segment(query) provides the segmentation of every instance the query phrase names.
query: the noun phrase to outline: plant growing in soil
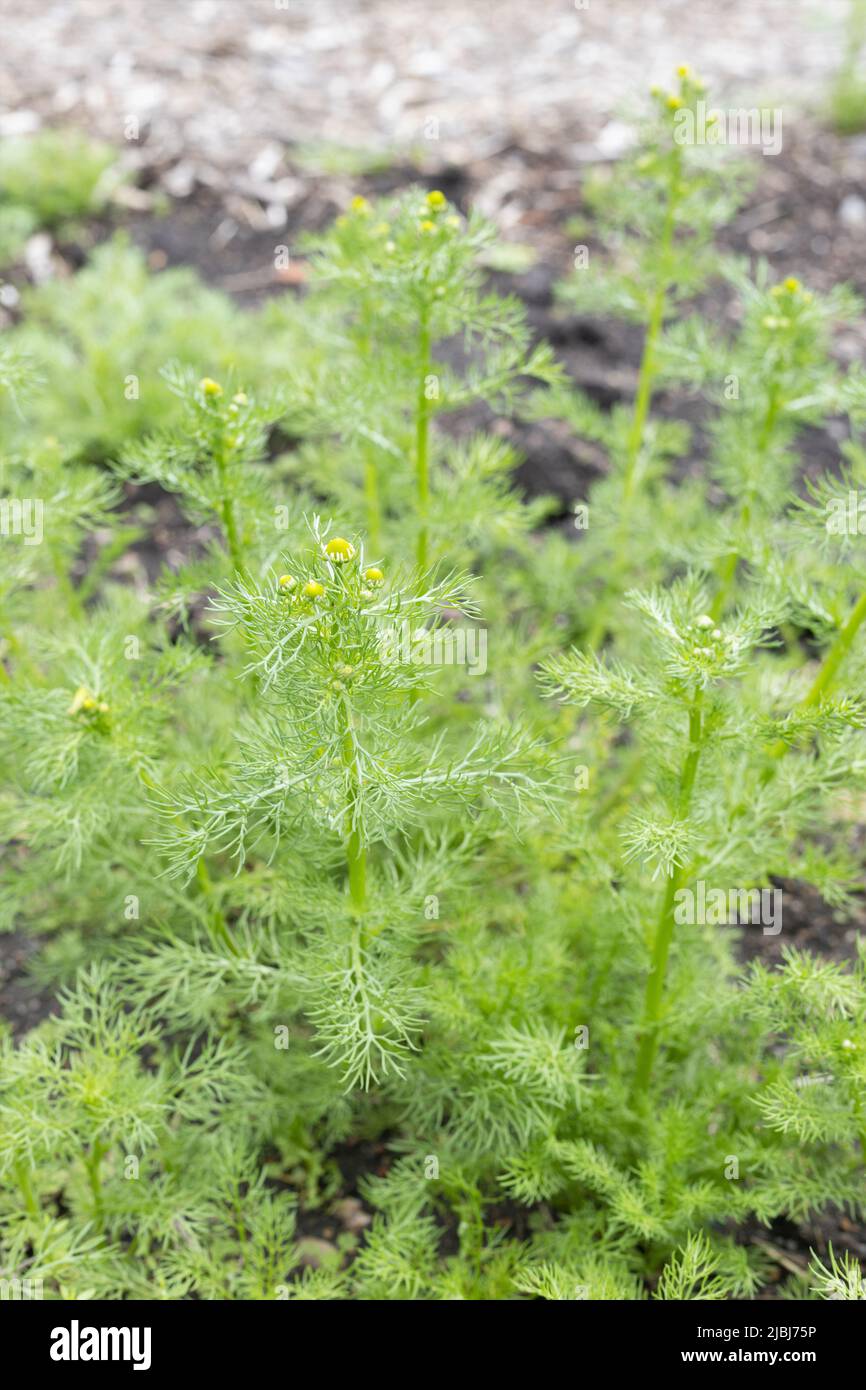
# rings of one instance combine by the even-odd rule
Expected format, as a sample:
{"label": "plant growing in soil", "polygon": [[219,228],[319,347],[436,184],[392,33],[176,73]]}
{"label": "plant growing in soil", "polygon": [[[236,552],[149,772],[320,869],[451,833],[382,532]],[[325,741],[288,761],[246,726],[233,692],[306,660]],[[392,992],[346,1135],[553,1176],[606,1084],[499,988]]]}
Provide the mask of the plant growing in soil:
{"label": "plant growing in soil", "polygon": [[488,527],[506,544],[513,529],[533,519],[509,497],[508,482],[514,454],[484,434],[476,435],[455,449],[436,427],[450,414],[486,408],[512,413],[526,379],[552,383],[559,377],[547,344],[532,344],[524,308],[517,299],[488,292],[480,260],[495,238],[493,226],[475,212],[465,219],[441,191],[413,188],[396,199],[372,204],[359,196],[326,234],[310,241],[314,292],[309,301],[312,319],[328,352],[308,365],[302,358],[293,380],[296,393],[307,408],[302,417],[307,433],[325,434],[326,444],[305,451],[303,475],[342,512],[365,515],[370,544],[406,547],[409,539],[417,567],[423,571],[443,553],[455,556],[454,517],[460,517],[460,535],[474,541]]}
{"label": "plant growing in soil", "polygon": [[[77,306],[71,341],[102,385],[83,429],[77,387],[43,397],[58,362],[26,319],[0,354],[4,406],[0,655],[4,927],[29,936],[31,981],[56,995],[56,1011],[3,1046],[0,1092],[0,1274],[41,1280],[46,1297],[301,1299],[711,1299],[755,1297],[775,1274],[772,1223],[839,1211],[863,1220],[866,953],[862,945],[821,958],[791,944],[791,924],[809,893],[836,927],[857,915],[863,856],[857,830],[865,783],[860,497],[866,490],[864,377],[833,364],[832,328],[858,307],[847,294],[814,295],[792,276],[775,285],[764,268],[728,270],[738,328],[728,334],[685,307],[714,262],[710,234],[733,200],[673,137],[673,120],[701,91],[683,72],[648,145],[607,187],[624,267],[607,272],[598,305],[623,307],[644,329],[636,400],[610,414],[563,390],[547,348],[533,348],[521,308],[486,291],[477,264],[490,230],[437,195],[411,190],[386,212],[360,199],[316,245],[318,290],[267,320],[284,333],[252,350],[261,319],[243,320],[235,374],[216,331],[213,363],[147,279],[160,353],[118,357],[117,374],[138,363],[144,388],[124,421],[107,362],[91,357],[103,311],[97,288],[116,246],[57,294]],[[556,410],[609,451],[610,473],[589,497],[590,532],[578,544],[538,530],[545,507],[525,504],[509,481],[515,454],[484,428],[452,438],[434,422],[483,402],[514,411],[526,377],[554,387],[533,411]],[[798,1297],[863,1298],[862,1270],[837,1234],[785,1288]],[[842,463],[799,483],[805,429],[842,414],[850,423]],[[141,490],[176,509],[166,556],[153,556],[130,517]],[[662,384],[666,413],[699,411],[707,453],[675,477],[690,440],[684,422],[651,409]],[[207,300],[207,331],[236,322],[223,303]]]}
{"label": "plant growing in soil", "polygon": [[606,248],[601,262],[595,250],[582,243],[575,248],[575,271],[559,288],[563,303],[583,314],[612,315],[641,326],[641,355],[633,402],[605,416],[584,394],[565,388],[541,404],[546,414],[553,405],[579,432],[599,441],[609,454],[610,472],[597,493],[598,515],[616,519],[592,538],[599,593],[592,636],[594,644],[604,637],[607,607],[617,604],[642,558],[634,548],[644,529],[647,493],[669,472],[673,459],[685,452],[689,438],[681,422],[654,421],[651,413],[666,361],[666,332],[723,266],[713,235],[732,216],[745,194],[747,170],[724,156],[718,145],[689,138],[690,130],[703,130],[701,113],[708,107],[704,83],[684,65],[678,71],[675,91],[652,90],[653,109],[628,156],[586,182],[583,192],[588,218],[573,228]]}

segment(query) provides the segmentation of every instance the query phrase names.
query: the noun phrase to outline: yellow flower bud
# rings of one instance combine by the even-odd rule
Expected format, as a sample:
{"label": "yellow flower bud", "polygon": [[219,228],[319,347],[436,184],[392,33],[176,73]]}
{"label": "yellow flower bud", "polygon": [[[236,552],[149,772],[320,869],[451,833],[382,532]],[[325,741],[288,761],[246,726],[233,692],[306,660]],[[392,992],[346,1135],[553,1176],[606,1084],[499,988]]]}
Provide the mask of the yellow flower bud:
{"label": "yellow flower bud", "polygon": [[677,96],[671,93],[666,99],[666,107],[674,112],[682,108],[683,104],[682,100]]}
{"label": "yellow flower bud", "polygon": [[355,214],[365,216],[369,214],[370,210],[370,205],[367,199],[361,195],[356,195],[351,201],[351,209]]}
{"label": "yellow flower bud", "polygon": [[367,568],[364,572],[364,577],[366,581],[372,584],[381,584],[384,580],[384,573],[377,567],[373,566]]}
{"label": "yellow flower bud", "polygon": [[305,583],[302,591],[305,596],[314,599],[321,597],[324,593],[324,586],[317,581],[311,580]]}
{"label": "yellow flower bud", "polygon": [[352,559],[355,554],[355,548],[349,541],[341,537],[334,537],[325,544],[325,555],[338,563],[343,563]]}
{"label": "yellow flower bud", "polygon": [[278,585],[281,590],[285,591],[289,591],[296,587],[297,580],[290,574],[282,574],[278,580]]}
{"label": "yellow flower bud", "polygon": [[89,690],[84,686],[79,686],[75,693],[67,712],[71,715],[77,714],[84,706],[86,700],[92,700]]}
{"label": "yellow flower bud", "polygon": [[221,385],[217,382],[209,377],[205,377],[198,383],[201,390],[206,397],[218,397],[222,395],[223,391]]}
{"label": "yellow flower bud", "polygon": [[790,294],[795,294],[800,290],[801,286],[799,280],[795,277],[787,277],[784,282],[784,287]]}
{"label": "yellow flower bud", "polygon": [[677,67],[677,75],[682,79],[688,78],[690,74],[690,67],[684,64]]}
{"label": "yellow flower bud", "polygon": [[447,200],[444,194],[439,190],[431,190],[426,196],[426,200],[428,207],[432,210],[438,211],[446,206]]}
{"label": "yellow flower bud", "polygon": [[428,234],[435,231],[435,225],[430,219],[425,219],[419,224],[419,228],[422,233]]}

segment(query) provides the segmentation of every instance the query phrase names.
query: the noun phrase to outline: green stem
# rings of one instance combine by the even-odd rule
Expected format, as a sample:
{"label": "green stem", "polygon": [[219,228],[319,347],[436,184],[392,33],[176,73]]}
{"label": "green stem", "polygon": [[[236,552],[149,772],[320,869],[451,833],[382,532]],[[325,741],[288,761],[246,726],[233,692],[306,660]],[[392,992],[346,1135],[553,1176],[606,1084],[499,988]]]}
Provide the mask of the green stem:
{"label": "green stem", "polygon": [[242,567],[242,554],[232,500],[226,496],[222,503],[222,518],[232,564],[235,571],[240,571]]}
{"label": "green stem", "polygon": [[[801,709],[807,709],[815,705],[821,698],[834,678],[840,666],[850,650],[854,637],[866,618],[866,589],[858,599],[848,619],[825,656],[810,689],[797,706]],[[774,758],[781,758],[788,749],[788,745],[783,739],[779,739],[771,746],[770,755]]]}
{"label": "green stem", "polygon": [[866,590],[864,590],[831,648],[824,658],[822,664],[810,689],[802,702],[805,709],[817,703],[834,677],[839,667],[849,652],[855,635],[866,617]]}
{"label": "green stem", "polygon": [[343,763],[350,775],[351,788],[346,807],[346,833],[345,850],[350,898],[356,915],[360,919],[366,907],[366,851],[357,817],[358,791],[358,765],[351,709],[344,700],[345,733],[343,739]]}
{"label": "green stem", "polygon": [[32,1217],[39,1217],[39,1205],[35,1196],[31,1179],[30,1170],[22,1163],[18,1163],[15,1169],[16,1177],[24,1199],[27,1212]]}
{"label": "green stem", "polygon": [[[710,610],[711,616],[718,620],[724,611],[733,585],[740,556],[739,551],[735,550],[724,557],[719,568],[719,586]],[[764,459],[781,407],[781,402],[777,383],[771,385],[767,409],[756,444],[756,452],[758,460]],[[736,525],[737,533],[751,525],[751,502],[747,497],[742,504]]]}
{"label": "green stem", "polygon": [[656,360],[657,346],[664,319],[667,296],[666,288],[663,284],[655,292],[651,306],[643,350],[633,414],[627,442],[626,463],[623,482],[623,512],[629,507],[635,488],[638,462],[642,447],[656,373]]}
{"label": "green stem", "polygon": [[[686,871],[681,868],[673,872],[667,882],[656,929],[650,971],[647,979],[634,1086],[635,1096],[640,1097],[647,1091],[659,1042],[659,1029],[668,959],[673,933],[676,895],[686,878]],[[689,714],[689,750],[683,765],[679,784],[677,814],[683,820],[688,814],[696,775],[702,749],[702,692],[699,688],[695,694]]]}
{"label": "green stem", "polygon": [[680,196],[681,172],[681,155],[679,145],[673,147],[667,202],[658,253],[663,279],[656,289],[651,304],[643,350],[633,415],[627,443],[626,464],[623,485],[623,511],[629,506],[637,480],[637,467],[642,448],[657,370],[657,348],[665,317],[670,282],[667,277],[676,223],[676,213]]}
{"label": "green stem", "polygon": [[101,1229],[103,1222],[103,1203],[100,1164],[107,1150],[99,1141],[95,1141],[89,1153],[85,1158],[84,1162],[93,1199],[94,1218],[97,1224]]}
{"label": "green stem", "polygon": [[381,551],[381,510],[379,496],[378,472],[376,459],[372,446],[368,446],[365,453],[364,468],[364,492],[366,508],[367,533],[369,553],[377,558]]}
{"label": "green stem", "polygon": [[243,566],[243,551],[239,535],[233,500],[230,495],[227,480],[227,466],[224,445],[221,440],[214,454],[219,479],[221,496],[220,513],[229,553],[233,568],[240,573]]}
{"label": "green stem", "polygon": [[416,501],[418,516],[417,561],[419,569],[425,571],[428,567],[429,458],[429,432],[430,410],[427,394],[427,379],[430,373],[431,361],[431,336],[429,324],[429,310],[425,307],[421,314],[419,328],[419,355],[420,361],[416,403],[415,424]]}
{"label": "green stem", "polygon": [[196,863],[196,877],[203,895],[207,902],[208,918],[213,934],[223,943],[232,956],[240,956],[240,951],[230,932],[223,913],[214,900],[214,893],[212,881],[205,861],[202,856]]}
{"label": "green stem", "polygon": [[[209,871],[203,857],[196,862],[196,877],[207,906],[207,919],[212,935],[219,939],[234,957],[240,955],[239,948],[232,937],[223,913],[214,899],[214,890]],[[157,791],[156,784],[144,768],[139,768],[139,778],[150,791]],[[186,828],[182,817],[176,814],[173,818],[176,825],[182,829]]]}
{"label": "green stem", "polygon": [[[616,528],[609,591],[615,597],[622,589],[622,577],[627,568],[629,529],[632,505],[639,480],[639,466],[657,371],[657,350],[666,315],[670,283],[668,268],[676,225],[676,214],[681,194],[681,154],[679,145],[673,145],[664,220],[657,253],[662,277],[652,296],[640,365],[632,418],[627,439],[619,520]],[[589,647],[599,646],[607,633],[607,605],[603,605],[589,633],[588,642]]]}

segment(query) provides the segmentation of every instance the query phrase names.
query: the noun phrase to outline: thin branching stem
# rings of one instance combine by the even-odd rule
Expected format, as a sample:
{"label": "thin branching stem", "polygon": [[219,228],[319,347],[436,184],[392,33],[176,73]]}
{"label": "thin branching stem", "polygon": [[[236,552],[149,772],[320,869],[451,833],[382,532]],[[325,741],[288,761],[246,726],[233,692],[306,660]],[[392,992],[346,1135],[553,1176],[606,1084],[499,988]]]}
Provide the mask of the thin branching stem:
{"label": "thin branching stem", "polygon": [[426,571],[429,561],[429,440],[430,406],[428,395],[428,380],[431,364],[431,334],[429,320],[429,308],[425,305],[421,312],[419,320],[419,365],[415,417],[416,504],[418,515],[417,562],[419,570]]}
{"label": "thin branching stem", "polygon": [[[663,1002],[666,972],[674,925],[674,909],[677,891],[682,887],[687,871],[680,867],[674,869],[668,878],[655,933],[650,970],[647,980],[634,1086],[636,1095],[640,1097],[647,1091],[659,1042],[659,1026]],[[680,777],[677,808],[677,815],[683,819],[688,815],[703,742],[702,700],[703,692],[699,687],[695,693],[689,713],[689,746]]]}

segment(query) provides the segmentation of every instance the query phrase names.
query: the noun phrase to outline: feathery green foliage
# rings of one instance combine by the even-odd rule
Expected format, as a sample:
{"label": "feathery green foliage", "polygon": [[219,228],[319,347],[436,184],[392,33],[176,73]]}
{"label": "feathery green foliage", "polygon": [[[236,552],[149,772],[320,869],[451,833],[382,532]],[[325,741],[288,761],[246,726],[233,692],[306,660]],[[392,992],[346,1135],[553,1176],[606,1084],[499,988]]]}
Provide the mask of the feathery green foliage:
{"label": "feathery green foliage", "polygon": [[[31,982],[57,994],[57,1011],[15,1037],[5,1029],[0,1087],[0,1275],[41,1280],[46,1298],[715,1300],[755,1298],[773,1272],[754,1223],[808,1220],[828,1208],[864,1220],[866,946],[819,956],[788,944],[792,920],[817,901],[837,943],[859,909],[866,782],[861,497],[866,489],[864,375],[834,364],[832,335],[857,302],[717,258],[712,236],[741,196],[739,174],[677,139],[677,113],[695,111],[703,87],[683,70],[678,93],[657,96],[644,142],[589,200],[608,248],[605,269],[580,268],[563,294],[593,312],[624,314],[642,328],[643,357],[634,400],[607,413],[571,389],[517,303],[486,288],[492,229],[417,188],[378,208],[359,198],[313,245],[310,295],[245,317],[177,271],[151,277],[133,251],[111,242],[69,284],[38,289],[0,353],[3,537],[0,545],[1,927],[29,935]],[[543,527],[546,504],[526,504],[511,482],[516,455],[490,426],[490,412],[558,415],[608,455],[580,540]],[[341,1146],[370,1141],[381,1159],[357,1187],[368,1220],[312,1252],[297,1213],[345,1208]],[[863,1273],[850,1251],[827,1249],[788,1294],[862,1300]],[[838,468],[800,483],[807,431],[835,415],[849,422]],[[740,308],[729,336],[703,318],[693,299],[719,267]],[[177,547],[150,554],[137,489],[177,508]],[[681,477],[691,438],[675,409],[685,390],[702,403],[707,455]]]}

